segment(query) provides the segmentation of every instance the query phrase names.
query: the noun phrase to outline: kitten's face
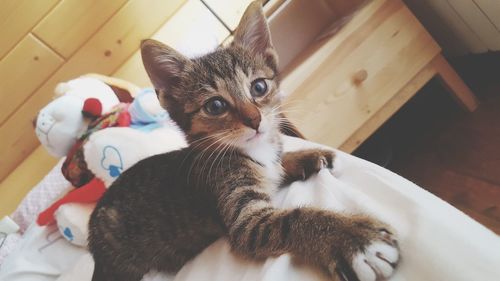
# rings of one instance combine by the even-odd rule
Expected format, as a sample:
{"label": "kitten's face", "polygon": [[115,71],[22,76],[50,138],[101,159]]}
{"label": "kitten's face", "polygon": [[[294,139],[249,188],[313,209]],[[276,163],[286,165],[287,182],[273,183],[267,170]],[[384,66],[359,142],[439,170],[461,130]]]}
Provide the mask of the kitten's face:
{"label": "kitten's face", "polygon": [[[278,88],[279,84],[275,67],[266,63],[262,56],[254,56],[246,50],[238,46],[232,46],[228,48],[219,50],[204,57],[194,60],[186,77],[181,83],[181,90],[185,96],[183,100],[183,114],[180,114],[180,122],[190,141],[205,139],[207,143],[212,142],[207,139],[218,140],[220,144],[227,143],[243,146],[269,138],[270,134],[277,131],[277,119],[275,115],[278,109],[279,101]],[[170,107],[169,98],[164,96],[167,108],[171,112],[177,110]]]}
{"label": "kitten's face", "polygon": [[144,65],[158,92],[161,103],[186,134],[189,141],[204,147],[210,146],[216,149],[230,145],[243,148],[270,140],[278,133],[279,119],[278,115],[280,102],[276,55],[272,46],[268,28],[259,3],[253,3],[246,11],[235,33],[234,41],[229,47],[219,49],[212,53],[196,59],[188,59],[167,46],[152,40],[145,40],[141,46]]}

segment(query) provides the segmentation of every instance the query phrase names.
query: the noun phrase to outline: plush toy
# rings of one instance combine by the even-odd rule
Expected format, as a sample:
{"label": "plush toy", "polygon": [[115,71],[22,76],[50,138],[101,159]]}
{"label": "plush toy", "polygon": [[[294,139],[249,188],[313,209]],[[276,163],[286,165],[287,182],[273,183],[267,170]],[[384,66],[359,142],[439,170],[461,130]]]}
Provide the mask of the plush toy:
{"label": "plush toy", "polygon": [[40,111],[35,122],[36,127],[35,132],[42,145],[46,148],[49,153],[55,157],[61,157],[65,156],[76,141],[87,128],[89,120],[84,115],[96,117],[108,112],[120,102],[118,98],[110,87],[102,81],[96,78],[90,77],[83,77],[60,84],[56,87],[56,98]]}
{"label": "plush toy", "polygon": [[[66,155],[62,170],[63,174],[75,188],[40,214],[37,221],[38,225],[46,225],[56,221],[63,236],[76,245],[82,246],[86,245],[88,219],[97,201],[109,185],[125,170],[140,160],[153,155],[181,148],[186,145],[184,137],[170,120],[165,110],[160,106],[154,91],[147,89],[138,91],[133,87],[135,99],[125,93],[132,92],[116,86],[127,82],[106,77],[98,77],[93,76],[75,79],[57,87],[55,92],[67,89],[53,101],[40,111],[36,124],[37,135],[44,146],[55,156]],[[129,102],[115,102],[118,100],[128,100]],[[96,86],[100,83],[106,87]]]}

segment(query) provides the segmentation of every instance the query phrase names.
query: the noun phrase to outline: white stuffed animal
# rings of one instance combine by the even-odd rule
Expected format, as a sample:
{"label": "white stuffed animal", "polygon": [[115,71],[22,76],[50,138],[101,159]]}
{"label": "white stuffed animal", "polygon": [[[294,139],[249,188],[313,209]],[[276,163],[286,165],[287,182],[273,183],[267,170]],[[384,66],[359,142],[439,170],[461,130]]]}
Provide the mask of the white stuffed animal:
{"label": "white stuffed animal", "polygon": [[93,98],[99,100],[101,105],[101,113],[107,113],[120,102],[118,98],[111,88],[105,83],[97,78],[89,77],[82,77],[63,83],[58,84],[56,88],[56,98],[45,107],[41,109],[36,120],[36,124],[35,132],[40,142],[53,157],[61,157],[65,156],[76,141],[86,129],[89,120],[84,117],[82,113],[86,100]]}
{"label": "white stuffed animal", "polygon": [[[72,191],[41,213],[37,221],[41,225],[45,225],[55,220],[62,235],[69,241],[78,246],[86,246],[88,230],[87,228],[88,220],[97,200],[105,190],[123,171],[144,158],[184,147],[186,143],[183,135],[170,120],[165,110],[160,105],[153,90],[144,90],[138,93],[131,104],[117,103],[118,99],[111,87],[98,79],[85,77],[73,80],[57,87],[56,91],[65,92],[40,111],[37,121],[37,135],[42,143],[53,156],[64,156],[77,150],[82,150],[85,171],[95,177],[90,182]],[[119,126],[99,128],[99,120],[107,124],[107,119],[114,120],[116,115],[118,124],[123,119],[127,127]],[[76,173],[83,173],[80,166],[71,163],[63,167],[66,178],[71,177],[71,169],[76,168]],[[88,102],[91,98],[98,99],[102,106],[96,110],[95,102]],[[86,115],[94,118],[82,117],[82,112]],[[100,117],[101,113],[107,113]]]}

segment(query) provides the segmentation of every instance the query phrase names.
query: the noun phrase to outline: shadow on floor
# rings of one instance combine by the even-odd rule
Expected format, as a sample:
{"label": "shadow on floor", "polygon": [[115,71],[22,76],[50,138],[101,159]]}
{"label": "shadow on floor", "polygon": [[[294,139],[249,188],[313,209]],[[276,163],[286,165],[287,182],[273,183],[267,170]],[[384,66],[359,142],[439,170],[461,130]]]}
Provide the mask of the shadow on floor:
{"label": "shadow on floor", "polygon": [[500,52],[481,55],[472,55],[452,60],[451,62],[480,100],[480,107],[473,113],[464,112],[437,80],[432,80],[413,98],[357,150],[353,154],[383,166],[405,177],[440,197],[496,232],[500,235]]}

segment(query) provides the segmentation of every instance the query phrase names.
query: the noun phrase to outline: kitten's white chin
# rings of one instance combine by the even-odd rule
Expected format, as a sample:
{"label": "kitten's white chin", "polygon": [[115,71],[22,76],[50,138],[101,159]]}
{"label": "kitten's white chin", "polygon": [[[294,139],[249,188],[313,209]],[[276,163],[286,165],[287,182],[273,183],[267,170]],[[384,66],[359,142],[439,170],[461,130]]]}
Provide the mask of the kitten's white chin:
{"label": "kitten's white chin", "polygon": [[278,153],[280,149],[278,143],[272,139],[273,136],[269,133],[255,133],[252,137],[246,139],[245,143],[242,143],[241,147],[246,154],[258,162],[267,167],[273,164],[277,161],[279,156]]}

